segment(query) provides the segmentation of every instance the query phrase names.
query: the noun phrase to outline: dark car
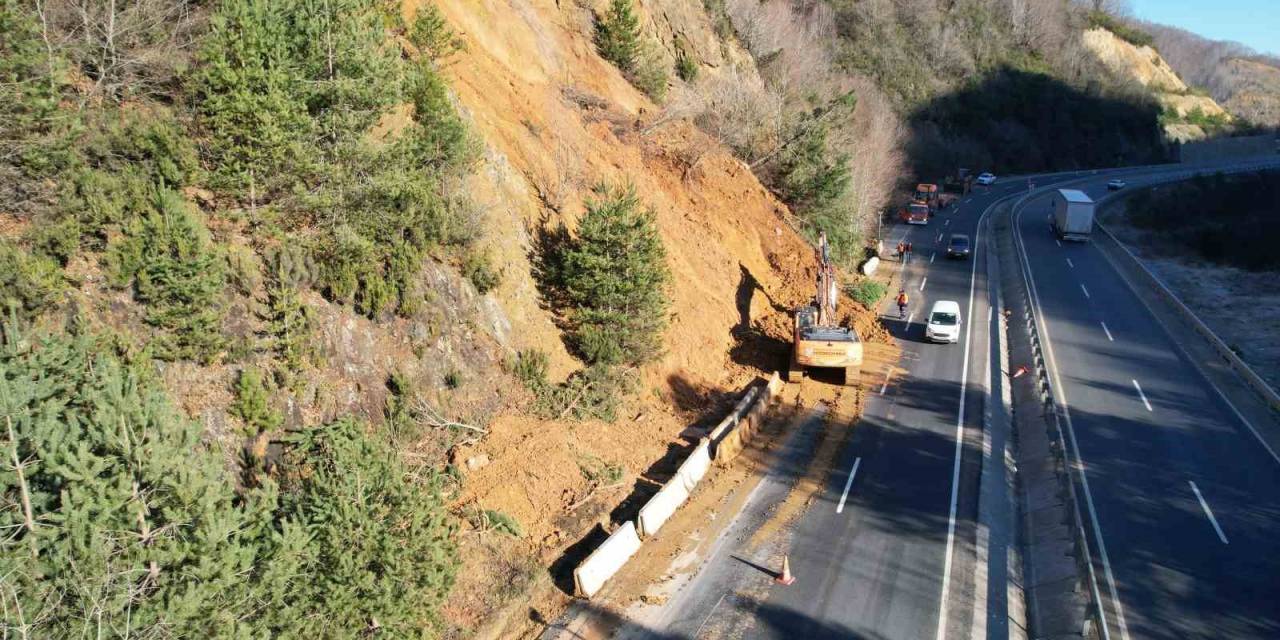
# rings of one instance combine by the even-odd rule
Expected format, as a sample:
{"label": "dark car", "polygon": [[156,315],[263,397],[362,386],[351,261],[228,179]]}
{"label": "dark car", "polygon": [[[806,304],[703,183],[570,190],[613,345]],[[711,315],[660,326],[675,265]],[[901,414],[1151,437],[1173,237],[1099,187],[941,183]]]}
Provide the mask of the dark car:
{"label": "dark car", "polygon": [[969,237],[964,234],[951,234],[947,249],[947,256],[950,258],[967,258],[971,253]]}

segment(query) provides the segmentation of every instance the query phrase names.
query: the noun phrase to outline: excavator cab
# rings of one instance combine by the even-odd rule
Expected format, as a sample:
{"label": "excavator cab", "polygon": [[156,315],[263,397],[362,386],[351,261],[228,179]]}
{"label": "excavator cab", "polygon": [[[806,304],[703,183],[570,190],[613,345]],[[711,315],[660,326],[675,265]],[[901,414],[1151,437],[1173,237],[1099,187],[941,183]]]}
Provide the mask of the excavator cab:
{"label": "excavator cab", "polygon": [[838,293],[835,277],[835,269],[830,259],[830,251],[825,234],[820,234],[817,252],[819,270],[813,304],[800,307],[794,311],[793,349],[786,377],[789,382],[801,382],[805,367],[839,368],[843,370],[845,386],[855,384],[861,367],[863,351],[861,343],[856,333],[851,328],[839,326],[835,319],[836,302]]}

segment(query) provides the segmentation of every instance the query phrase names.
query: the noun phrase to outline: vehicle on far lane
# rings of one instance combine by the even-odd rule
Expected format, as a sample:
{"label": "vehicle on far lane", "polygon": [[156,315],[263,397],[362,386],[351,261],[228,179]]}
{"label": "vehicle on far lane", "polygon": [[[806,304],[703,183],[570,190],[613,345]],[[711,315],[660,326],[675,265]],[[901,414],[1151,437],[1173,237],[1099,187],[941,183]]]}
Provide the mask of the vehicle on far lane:
{"label": "vehicle on far lane", "polygon": [[992,185],[996,182],[997,178],[996,176],[990,173],[985,172],[978,176],[977,181],[976,179],[977,184],[987,186]]}
{"label": "vehicle on far lane", "polygon": [[1075,189],[1058,189],[1052,193],[1052,205],[1051,226],[1056,236],[1062,240],[1089,241],[1093,227],[1095,202],[1085,193]]}
{"label": "vehicle on far lane", "polygon": [[925,338],[932,342],[957,343],[960,335],[961,316],[959,304],[954,301],[943,300],[935,302],[927,319],[925,330]]}
{"label": "vehicle on far lane", "polygon": [[956,233],[951,235],[947,248],[947,256],[950,258],[967,258],[970,254],[970,246],[969,237],[965,234]]}
{"label": "vehicle on far lane", "polygon": [[1113,191],[1122,189],[1126,186],[1126,182],[1120,179],[1113,179],[1107,183],[1107,189]]}

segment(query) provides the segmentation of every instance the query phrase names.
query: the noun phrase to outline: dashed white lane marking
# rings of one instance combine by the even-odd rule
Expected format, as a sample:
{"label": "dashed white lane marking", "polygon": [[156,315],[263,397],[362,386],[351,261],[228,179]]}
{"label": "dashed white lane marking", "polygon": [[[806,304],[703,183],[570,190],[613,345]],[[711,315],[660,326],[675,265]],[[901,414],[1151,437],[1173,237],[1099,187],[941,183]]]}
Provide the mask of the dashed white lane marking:
{"label": "dashed white lane marking", "polygon": [[1080,287],[1084,295],[1087,299],[1091,297],[1087,289],[1082,283]]}
{"label": "dashed white lane marking", "polygon": [[987,322],[990,323],[992,319],[992,308],[988,306]]}
{"label": "dashed white lane marking", "polygon": [[923,278],[918,290],[922,292],[927,282],[927,276]]}
{"label": "dashed white lane marking", "polygon": [[967,198],[969,199],[965,199],[964,202],[965,204],[969,203],[972,199],[973,198]]}
{"label": "dashed white lane marking", "polygon": [[1194,481],[1188,481],[1201,506],[1213,527],[1217,535],[1223,544],[1229,544],[1228,540],[1216,519],[1212,511]]}
{"label": "dashed white lane marking", "polygon": [[1059,240],[1055,240],[1055,243],[1056,241],[1058,247],[1060,247],[1062,246],[1060,241]]}
{"label": "dashed white lane marking", "polygon": [[936,242],[941,242],[941,241],[943,234],[940,232],[937,237]]}
{"label": "dashed white lane marking", "polygon": [[946,220],[944,220],[944,227],[949,226],[949,224],[950,220],[948,219]]}
{"label": "dashed white lane marking", "polygon": [[1144,405],[1149,412],[1153,411],[1152,407],[1144,393],[1140,385],[1136,379],[1133,379],[1132,382]]}
{"label": "dashed white lane marking", "polygon": [[906,323],[908,328],[908,330],[914,316],[914,312],[912,312],[908,315]]}
{"label": "dashed white lane marking", "polygon": [[1071,259],[1067,257],[1066,261],[1070,268],[1074,268],[1074,265]]}
{"label": "dashed white lane marking", "polygon": [[936,253],[935,253],[931,255],[930,259],[930,263],[931,265],[934,261],[936,257]]}
{"label": "dashed white lane marking", "polygon": [[881,388],[880,387],[879,395],[884,395],[885,392],[892,373],[892,365],[886,367],[886,372],[884,381]]}
{"label": "dashed white lane marking", "polygon": [[836,512],[838,514],[842,512],[845,505],[848,494],[855,476],[859,467],[861,458],[855,458],[855,462],[849,474],[837,507]]}
{"label": "dashed white lane marking", "polygon": [[1110,341],[1115,341],[1105,322],[1100,322],[1101,325],[1106,335]]}

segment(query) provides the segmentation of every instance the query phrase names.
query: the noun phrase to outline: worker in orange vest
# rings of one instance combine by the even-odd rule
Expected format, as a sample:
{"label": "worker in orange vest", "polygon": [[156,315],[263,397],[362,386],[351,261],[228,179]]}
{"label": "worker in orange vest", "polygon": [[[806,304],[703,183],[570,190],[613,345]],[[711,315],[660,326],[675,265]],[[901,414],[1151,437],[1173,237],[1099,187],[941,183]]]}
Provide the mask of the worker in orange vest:
{"label": "worker in orange vest", "polygon": [[897,298],[897,303],[899,310],[900,318],[904,318],[906,314],[906,309],[908,305],[908,297],[904,289],[900,289]]}

